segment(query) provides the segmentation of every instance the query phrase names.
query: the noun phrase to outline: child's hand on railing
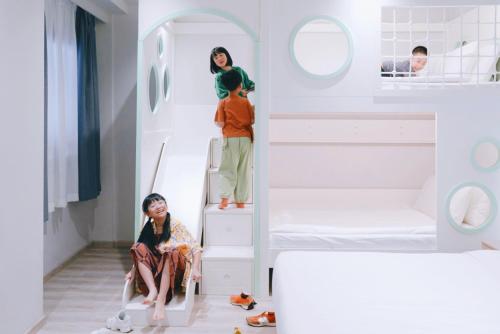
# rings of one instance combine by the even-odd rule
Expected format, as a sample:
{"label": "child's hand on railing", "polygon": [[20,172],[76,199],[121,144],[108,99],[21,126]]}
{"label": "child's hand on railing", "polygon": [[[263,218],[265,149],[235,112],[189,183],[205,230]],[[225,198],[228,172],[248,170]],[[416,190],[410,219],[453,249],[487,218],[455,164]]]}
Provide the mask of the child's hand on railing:
{"label": "child's hand on railing", "polygon": [[195,282],[200,282],[202,276],[200,272],[197,268],[193,268],[192,271],[192,280]]}
{"label": "child's hand on railing", "polygon": [[125,277],[125,281],[131,280],[129,281],[132,281],[133,280],[135,275],[135,271],[133,267],[128,273],[126,273]]}

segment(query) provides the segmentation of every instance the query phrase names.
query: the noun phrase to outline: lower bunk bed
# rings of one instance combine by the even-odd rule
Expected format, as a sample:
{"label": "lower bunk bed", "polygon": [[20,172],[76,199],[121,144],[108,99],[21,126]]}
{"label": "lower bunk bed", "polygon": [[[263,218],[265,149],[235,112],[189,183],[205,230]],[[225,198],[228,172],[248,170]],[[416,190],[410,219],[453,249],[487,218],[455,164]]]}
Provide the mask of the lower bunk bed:
{"label": "lower bunk bed", "polygon": [[269,246],[270,244],[271,264],[280,252],[294,250],[327,250],[350,251],[360,250],[381,251],[431,251],[436,249],[436,224],[434,219],[415,209],[408,208],[406,209],[290,209],[272,212],[270,223]]}

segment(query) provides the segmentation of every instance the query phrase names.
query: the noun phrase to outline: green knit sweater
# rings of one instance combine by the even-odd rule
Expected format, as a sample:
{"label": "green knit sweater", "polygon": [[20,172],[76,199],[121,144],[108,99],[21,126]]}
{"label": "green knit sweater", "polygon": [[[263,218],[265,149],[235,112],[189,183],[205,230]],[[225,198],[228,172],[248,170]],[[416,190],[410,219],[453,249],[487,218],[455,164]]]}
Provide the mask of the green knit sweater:
{"label": "green knit sweater", "polygon": [[[228,96],[229,93],[227,89],[224,85],[221,80],[221,75],[227,71],[221,70],[216,74],[215,81],[215,88],[217,95],[219,99],[223,99]],[[255,87],[255,83],[249,79],[248,74],[241,68],[236,66],[232,66],[232,70],[233,69],[240,73],[242,80],[242,90],[252,91]]]}

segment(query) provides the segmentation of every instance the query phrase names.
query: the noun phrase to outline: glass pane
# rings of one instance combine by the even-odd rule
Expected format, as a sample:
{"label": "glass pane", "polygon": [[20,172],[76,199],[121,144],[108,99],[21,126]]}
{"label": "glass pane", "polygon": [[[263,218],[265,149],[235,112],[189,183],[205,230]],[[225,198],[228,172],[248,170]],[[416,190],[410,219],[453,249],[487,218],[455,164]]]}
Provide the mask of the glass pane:
{"label": "glass pane", "polygon": [[324,19],[313,19],[300,28],[295,37],[293,44],[293,54],[298,64],[307,72],[314,75],[325,76],[333,74],[344,66],[350,59],[350,48],[349,39],[344,28],[333,21]]}
{"label": "glass pane", "polygon": [[480,6],[479,9],[479,21],[482,23],[494,23],[495,21],[495,7],[494,5],[488,6],[484,5],[486,6]]}
{"label": "glass pane", "polygon": [[462,19],[464,23],[477,23],[478,21],[478,7],[462,7]]}
{"label": "glass pane", "polygon": [[491,40],[495,38],[495,24],[480,24],[479,27],[479,35],[481,40]]}
{"label": "glass pane", "polygon": [[397,8],[396,11],[396,22],[398,23],[402,23],[409,24],[410,22],[410,9],[408,8]]}

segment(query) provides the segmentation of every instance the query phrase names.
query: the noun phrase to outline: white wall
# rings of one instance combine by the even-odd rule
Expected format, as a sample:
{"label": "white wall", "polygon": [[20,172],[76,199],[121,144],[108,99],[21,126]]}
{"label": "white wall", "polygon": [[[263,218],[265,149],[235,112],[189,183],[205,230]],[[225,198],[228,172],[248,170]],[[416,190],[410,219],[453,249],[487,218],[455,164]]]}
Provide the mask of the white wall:
{"label": "white wall", "polygon": [[91,225],[91,241],[121,241],[131,242],[134,238],[134,224],[135,160],[136,103],[137,33],[137,3],[129,1],[127,15],[112,15],[110,23],[97,25],[97,41],[101,122],[101,172],[102,192],[96,201],[94,219]]}
{"label": "white wall", "polygon": [[0,124],[0,151],[4,158],[1,166],[0,181],[0,245],[3,256],[2,263],[2,274],[0,278],[0,294],[1,298],[0,333],[24,333],[41,318],[43,310],[43,273],[43,208],[44,102],[44,80],[43,11],[44,5],[42,0],[26,0],[24,1],[1,1],[0,6],[0,20],[4,29],[0,29],[2,74],[0,78],[0,99],[2,103],[2,114]]}
{"label": "white wall", "polygon": [[69,203],[66,208],[58,208],[53,212],[49,214],[49,219],[43,226],[44,261],[43,266],[43,274],[46,275],[58,267],[79,251],[87,246],[91,241],[90,228],[94,223],[94,216],[95,200],[79,203]]}

